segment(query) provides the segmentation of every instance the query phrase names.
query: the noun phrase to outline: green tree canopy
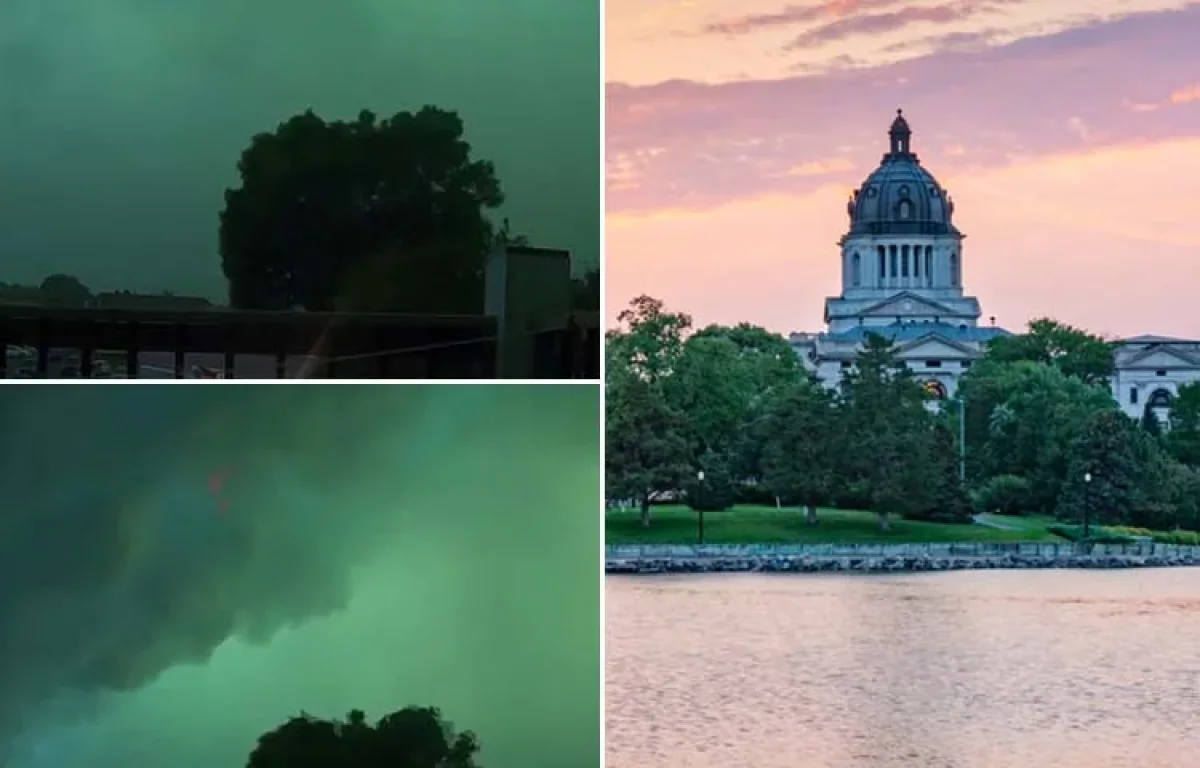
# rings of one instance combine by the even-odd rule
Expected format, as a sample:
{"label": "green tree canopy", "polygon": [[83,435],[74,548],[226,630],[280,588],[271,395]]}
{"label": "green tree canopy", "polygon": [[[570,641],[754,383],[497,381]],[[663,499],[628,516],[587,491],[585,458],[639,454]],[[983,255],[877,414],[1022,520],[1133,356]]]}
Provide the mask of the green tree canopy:
{"label": "green tree canopy", "polygon": [[896,355],[893,343],[875,334],[868,334],[854,365],[843,378],[840,391],[847,410],[846,432],[853,437],[845,452],[848,481],[865,481],[873,511],[879,514],[881,529],[889,530],[889,516],[912,514],[931,507],[933,478],[929,454],[933,416],[926,407],[927,395]]}
{"label": "green tree canopy", "polygon": [[1030,321],[1026,334],[995,338],[989,345],[986,358],[999,362],[1013,362],[1026,361],[1053,366],[1065,374],[1093,385],[1106,384],[1113,374],[1114,364],[1112,344],[1101,337],[1048,318]]}
{"label": "green tree canopy", "polygon": [[966,432],[969,473],[978,483],[996,475],[1013,475],[1026,478],[1030,484],[1030,502],[1036,511],[1049,512],[1055,508],[1066,473],[1072,442],[1089,416],[1100,411],[1117,412],[1111,394],[1047,364],[1024,361],[1001,363],[986,359],[974,365],[960,383],[960,397],[966,408]]}
{"label": "green tree canopy", "polygon": [[1172,400],[1169,416],[1170,429],[1167,435],[1167,445],[1170,452],[1177,460],[1192,467],[1200,468],[1200,383],[1191,383],[1179,387],[1176,397]]}
{"label": "green tree canopy", "polygon": [[1093,523],[1114,524],[1129,524],[1138,500],[1139,474],[1144,468],[1137,454],[1136,431],[1130,420],[1115,408],[1090,414],[1071,446],[1068,468],[1058,504],[1058,515],[1064,519],[1082,520],[1086,511]]}
{"label": "green tree canopy", "polygon": [[225,206],[220,216],[219,249],[233,307],[275,309],[300,306],[310,310],[381,310],[472,314],[482,311],[482,272],[485,255],[496,234],[485,212],[504,202],[492,163],[472,158],[462,122],[456,113],[428,106],[416,112],[401,112],[382,120],[365,110],[353,121],[326,121],[311,111],[290,118],[273,131],[255,136],[237,164],[242,184],[225,192]]}
{"label": "green tree canopy", "polygon": [[655,495],[681,489],[691,473],[689,446],[685,435],[686,417],[668,403],[661,387],[628,371],[609,367],[606,380],[605,461],[606,493],[609,498],[635,500],[640,506],[642,527],[650,527],[650,504]]}
{"label": "green tree canopy", "polygon": [[817,507],[828,502],[834,492],[841,463],[844,431],[841,413],[832,394],[821,385],[802,379],[785,388],[770,404],[763,420],[762,483],[777,497],[804,507],[806,521],[810,526],[817,523]]}
{"label": "green tree canopy", "polygon": [[246,764],[246,768],[423,768],[479,768],[476,757],[480,747],[473,733],[456,731],[452,724],[444,720],[436,708],[410,707],[389,714],[370,724],[361,710],[351,711],[345,720],[323,720],[303,713],[260,737]]}

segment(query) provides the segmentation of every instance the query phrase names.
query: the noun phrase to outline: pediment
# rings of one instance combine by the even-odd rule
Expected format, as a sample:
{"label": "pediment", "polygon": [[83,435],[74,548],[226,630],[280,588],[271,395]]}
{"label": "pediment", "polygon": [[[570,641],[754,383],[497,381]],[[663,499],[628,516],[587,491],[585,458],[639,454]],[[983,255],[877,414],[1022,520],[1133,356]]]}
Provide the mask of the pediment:
{"label": "pediment", "polygon": [[861,310],[856,314],[867,317],[876,316],[900,317],[913,316],[955,316],[959,313],[952,308],[927,298],[908,292],[903,292]]}
{"label": "pediment", "polygon": [[1157,346],[1142,351],[1119,363],[1118,367],[1122,369],[1136,368],[1143,369],[1154,369],[1188,367],[1193,368],[1200,367],[1200,362],[1183,352],[1168,346]]}
{"label": "pediment", "polygon": [[969,359],[979,356],[978,351],[972,348],[934,333],[926,335],[905,343],[896,348],[897,357],[904,358],[947,359]]}

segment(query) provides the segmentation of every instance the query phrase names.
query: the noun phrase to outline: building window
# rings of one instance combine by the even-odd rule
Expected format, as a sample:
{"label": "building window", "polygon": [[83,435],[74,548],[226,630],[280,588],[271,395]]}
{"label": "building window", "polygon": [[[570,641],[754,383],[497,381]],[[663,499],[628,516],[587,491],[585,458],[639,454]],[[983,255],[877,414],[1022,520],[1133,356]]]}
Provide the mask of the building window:
{"label": "building window", "polygon": [[1138,402],[1138,397],[1139,393],[1137,387],[1131,387],[1129,393],[1129,400],[1130,404],[1136,405]]}
{"label": "building window", "polygon": [[1158,377],[1165,377],[1167,372],[1164,370],[1157,370],[1154,374]]}
{"label": "building window", "polygon": [[938,368],[942,367],[942,361],[938,360],[926,360],[924,365],[928,368]]}
{"label": "building window", "polygon": [[925,269],[926,283],[931,287],[933,283],[932,272],[932,246],[925,246]]}
{"label": "building window", "polygon": [[921,250],[921,246],[913,246],[913,277],[918,279],[921,275],[920,267],[921,257],[920,259]]}
{"label": "building window", "polygon": [[853,362],[846,360],[840,362],[840,367],[844,370],[851,368]]}
{"label": "building window", "polygon": [[911,218],[912,208],[911,202],[907,200],[902,200],[898,206],[898,217],[902,220],[907,220]]}
{"label": "building window", "polygon": [[899,274],[898,265],[898,258],[897,247],[894,245],[889,246],[890,266],[890,276],[894,278]]}
{"label": "building window", "polygon": [[907,278],[909,275],[909,265],[910,245],[903,245],[901,248],[901,276]]}
{"label": "building window", "polygon": [[952,286],[958,287],[960,283],[960,270],[959,257],[956,251],[950,254],[950,281]]}
{"label": "building window", "polygon": [[886,275],[886,254],[884,246],[881,245],[877,247],[878,263],[878,282],[881,284]]}
{"label": "building window", "polygon": [[971,368],[971,361],[965,360],[960,362],[960,367],[965,370]]}
{"label": "building window", "polygon": [[861,262],[859,253],[855,252],[852,257],[852,276],[852,285],[856,287],[860,285],[861,281]]}

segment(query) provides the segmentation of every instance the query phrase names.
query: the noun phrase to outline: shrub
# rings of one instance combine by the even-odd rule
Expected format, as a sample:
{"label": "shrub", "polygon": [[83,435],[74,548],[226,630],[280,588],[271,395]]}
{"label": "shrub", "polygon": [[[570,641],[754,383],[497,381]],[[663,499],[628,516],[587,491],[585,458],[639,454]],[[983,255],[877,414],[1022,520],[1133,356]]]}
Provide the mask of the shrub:
{"label": "shrub", "polygon": [[1158,543],[1191,546],[1200,546],[1200,533],[1193,531],[1177,530],[1179,531],[1161,532],[1155,532],[1151,534],[1154,541]]}
{"label": "shrub", "polygon": [[1072,542],[1100,544],[1119,544],[1136,543],[1134,536],[1118,532],[1108,528],[1092,527],[1087,538],[1083,537],[1083,526],[1052,525],[1047,527],[1048,532]]}
{"label": "shrub", "polygon": [[1032,495],[1029,481],[1022,477],[1014,475],[998,475],[989,479],[976,491],[974,500],[977,508],[982,512],[991,512],[1003,515],[1019,515],[1027,512],[1031,504]]}

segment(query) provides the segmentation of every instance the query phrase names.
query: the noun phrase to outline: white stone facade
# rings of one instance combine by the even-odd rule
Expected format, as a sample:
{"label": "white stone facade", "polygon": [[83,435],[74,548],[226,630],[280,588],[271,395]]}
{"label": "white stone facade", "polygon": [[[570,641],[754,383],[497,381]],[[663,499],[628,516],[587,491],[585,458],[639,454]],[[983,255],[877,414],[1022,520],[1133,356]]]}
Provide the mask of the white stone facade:
{"label": "white stone facade", "polygon": [[[938,398],[954,397],[960,376],[983,354],[988,340],[1011,333],[990,323],[980,327],[980,301],[964,293],[962,234],[953,226],[954,203],[945,190],[922,166],[910,147],[911,130],[899,114],[889,130],[890,150],[848,203],[851,230],[841,239],[842,293],[825,301],[826,332],[790,334],[789,340],[807,370],[827,386],[835,387],[852,364],[868,332],[894,340],[901,360]],[[1111,385],[1113,396],[1127,415],[1140,419],[1148,405],[1163,420],[1180,386],[1200,380],[1200,341],[1140,335],[1118,343],[1115,353],[1115,374]]]}

